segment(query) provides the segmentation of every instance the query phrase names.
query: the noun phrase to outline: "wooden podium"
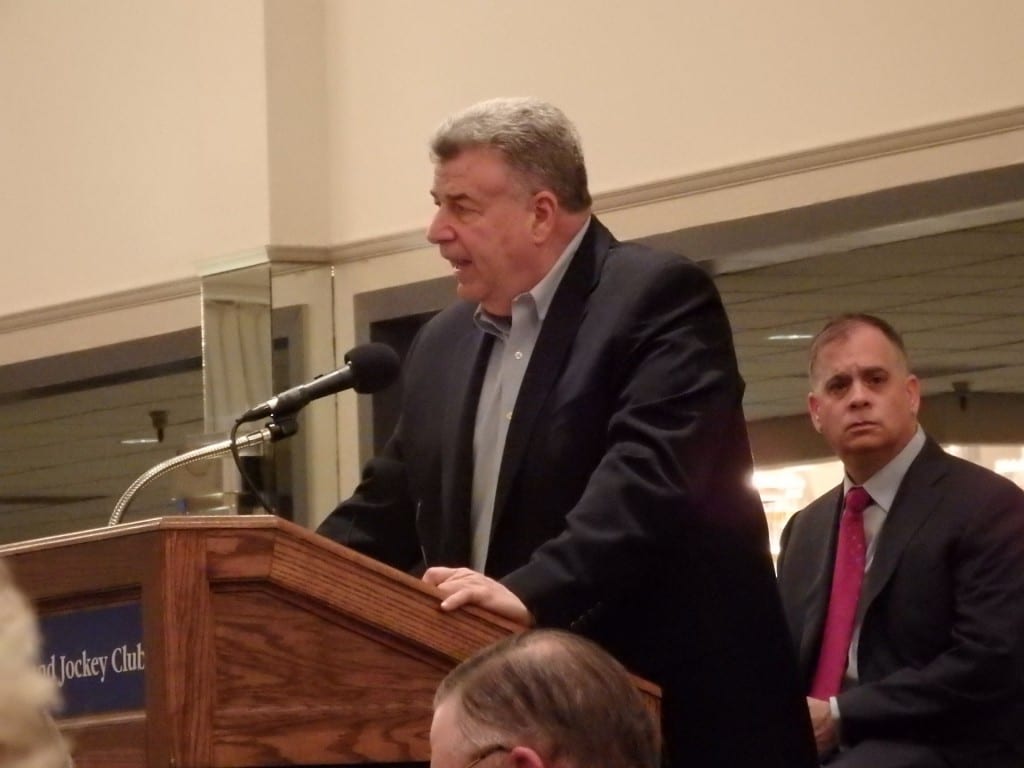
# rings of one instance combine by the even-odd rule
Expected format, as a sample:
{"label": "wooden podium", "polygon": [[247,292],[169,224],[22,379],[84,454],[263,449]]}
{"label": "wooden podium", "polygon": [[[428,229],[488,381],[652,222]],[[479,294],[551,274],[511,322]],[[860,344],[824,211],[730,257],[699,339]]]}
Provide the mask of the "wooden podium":
{"label": "wooden podium", "polygon": [[[446,672],[475,650],[522,628],[476,607],[443,614],[438,608],[438,592],[424,583],[274,516],[252,516],[163,518],[0,547],[19,584],[35,604],[43,621],[139,606],[145,670],[139,673],[145,706],[69,716],[59,722],[72,741],[77,768],[197,768],[211,766],[304,766],[427,761],[433,692]],[[657,687],[637,681],[653,709],[657,707]]]}

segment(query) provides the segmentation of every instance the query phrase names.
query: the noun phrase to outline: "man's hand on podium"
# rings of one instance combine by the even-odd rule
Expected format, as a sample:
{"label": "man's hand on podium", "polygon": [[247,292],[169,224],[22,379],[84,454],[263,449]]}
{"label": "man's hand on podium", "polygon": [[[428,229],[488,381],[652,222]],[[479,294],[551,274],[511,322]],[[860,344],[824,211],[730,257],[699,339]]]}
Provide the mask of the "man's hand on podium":
{"label": "man's hand on podium", "polygon": [[440,606],[442,610],[449,611],[455,610],[465,605],[474,604],[514,621],[529,626],[534,624],[533,616],[517,596],[499,582],[480,573],[467,568],[431,567],[423,574],[423,581],[438,588],[444,596]]}

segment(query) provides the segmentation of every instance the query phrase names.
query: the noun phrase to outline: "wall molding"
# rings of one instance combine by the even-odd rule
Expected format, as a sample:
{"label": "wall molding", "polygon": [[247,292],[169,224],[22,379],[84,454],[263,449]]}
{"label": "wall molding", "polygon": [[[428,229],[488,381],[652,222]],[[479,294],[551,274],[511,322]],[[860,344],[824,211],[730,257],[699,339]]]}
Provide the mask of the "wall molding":
{"label": "wall molding", "polygon": [[[594,209],[597,214],[639,207],[727,188],[747,185],[799,174],[1024,130],[1024,106],[830,145],[611,191],[595,195]],[[197,276],[70,302],[0,317],[0,334],[197,295],[203,274],[266,259],[277,269],[301,269],[303,265],[345,264],[426,248],[425,229],[418,228],[331,246],[270,245],[211,260],[197,270]]]}
{"label": "wall molding", "polygon": [[1024,106],[1012,109],[844,142],[740,164],[663,181],[640,185],[599,195],[599,211],[610,211],[690,196],[725,188],[750,184],[827,168],[845,165],[1013,132],[1024,130]]}
{"label": "wall molding", "polygon": [[[1024,105],[1017,108],[839,143],[678,177],[629,187],[594,195],[594,211],[598,214],[638,207],[734,187],[754,184],[774,179],[957,143],[1024,130]],[[325,251],[331,263],[352,263],[376,257],[420,249],[427,246],[424,229],[416,229],[332,246]]]}
{"label": "wall molding", "polygon": [[0,317],[0,333],[9,333],[41,326],[85,318],[91,316],[197,296],[200,292],[200,278],[196,276],[113,293],[16,313]]}
{"label": "wall molding", "polygon": [[[265,249],[254,249],[243,258],[234,256],[212,260],[201,265],[196,276],[59,304],[12,314],[0,317],[0,333],[10,333],[46,325],[78,320],[92,316],[133,309],[150,305],[201,296],[202,277],[248,266],[271,263],[276,274],[288,274],[329,264],[329,248],[323,247],[270,246]],[[264,254],[250,258],[248,254]]]}

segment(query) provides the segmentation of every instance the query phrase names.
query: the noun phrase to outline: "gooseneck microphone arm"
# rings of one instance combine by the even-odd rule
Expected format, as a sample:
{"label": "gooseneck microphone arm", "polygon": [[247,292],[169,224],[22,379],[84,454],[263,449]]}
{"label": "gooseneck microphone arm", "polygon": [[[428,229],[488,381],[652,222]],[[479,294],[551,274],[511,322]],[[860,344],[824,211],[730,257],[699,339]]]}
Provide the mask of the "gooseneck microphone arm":
{"label": "gooseneck microphone arm", "polygon": [[233,441],[228,439],[189,451],[161,462],[148,470],[136,479],[122,495],[116,505],[108,522],[108,527],[117,525],[134,497],[142,488],[163,475],[180,467],[224,455],[232,451],[232,447],[247,448],[277,441],[290,436],[297,431],[297,423],[291,419],[286,419],[278,423],[270,423],[259,430],[247,434]]}
{"label": "gooseneck microphone arm", "polygon": [[[226,454],[232,453],[243,480],[264,507],[268,506],[262,496],[242,467],[239,458],[239,450],[288,437],[296,433],[298,428],[294,415],[311,401],[351,388],[358,393],[371,393],[387,387],[397,377],[400,365],[399,358],[391,347],[378,343],[369,343],[352,349],[343,356],[346,364],[343,368],[288,390],[248,410],[237,419],[228,439],[181,454],[154,466],[134,481],[117,502],[107,526],[113,526],[119,523],[126,509],[138,491],[157,478],[179,467]],[[235,432],[242,423],[264,418],[272,420],[261,429],[236,439]]]}

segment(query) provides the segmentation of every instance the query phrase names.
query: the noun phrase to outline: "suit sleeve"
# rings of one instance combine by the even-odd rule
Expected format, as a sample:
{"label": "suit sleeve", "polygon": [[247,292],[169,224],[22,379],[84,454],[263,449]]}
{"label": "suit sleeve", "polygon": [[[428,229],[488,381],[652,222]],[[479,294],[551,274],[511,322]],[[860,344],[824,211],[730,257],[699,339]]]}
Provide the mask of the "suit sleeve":
{"label": "suit sleeve", "polygon": [[398,439],[394,436],[381,455],[370,460],[364,468],[360,483],[351,497],[341,502],[317,528],[317,533],[401,570],[412,571],[419,569],[420,552],[415,529],[415,511],[409,495],[405,468],[397,447]]}
{"label": "suit sleeve", "polygon": [[[751,461],[741,406],[743,384],[738,374],[728,321],[714,285],[701,268],[677,258],[650,275],[628,307],[593,306],[593,311],[619,312],[619,343],[614,352],[613,406],[604,435],[605,449],[575,506],[567,513],[565,530],[539,547],[527,563],[501,579],[544,625],[569,626],[603,602],[620,599],[644,577],[647,565],[674,557],[690,527],[701,528],[700,536],[710,542],[715,528],[740,530],[753,547],[764,543],[759,503],[746,487]],[[633,288],[620,285],[620,294]]]}
{"label": "suit sleeve", "polygon": [[989,721],[1009,707],[1022,708],[1022,671],[1024,667],[1024,493],[1010,483],[996,477],[984,493],[977,488],[965,495],[975,502],[962,531],[947,553],[948,575],[935,571],[934,579],[950,578],[952,585],[951,625],[947,649],[924,664],[908,664],[875,682],[864,683],[838,696],[844,737],[852,742],[874,737],[939,738],[943,733],[965,729],[984,732]]}
{"label": "suit sleeve", "polygon": [[[400,570],[418,573],[423,570],[422,552],[416,529],[416,506],[410,487],[409,470],[405,457],[404,421],[401,416],[383,451],[364,466],[360,482],[351,496],[339,503],[317,529],[317,533]],[[408,363],[421,341],[418,333],[405,357],[402,376],[406,380]],[[405,381],[406,392],[410,384]]]}

